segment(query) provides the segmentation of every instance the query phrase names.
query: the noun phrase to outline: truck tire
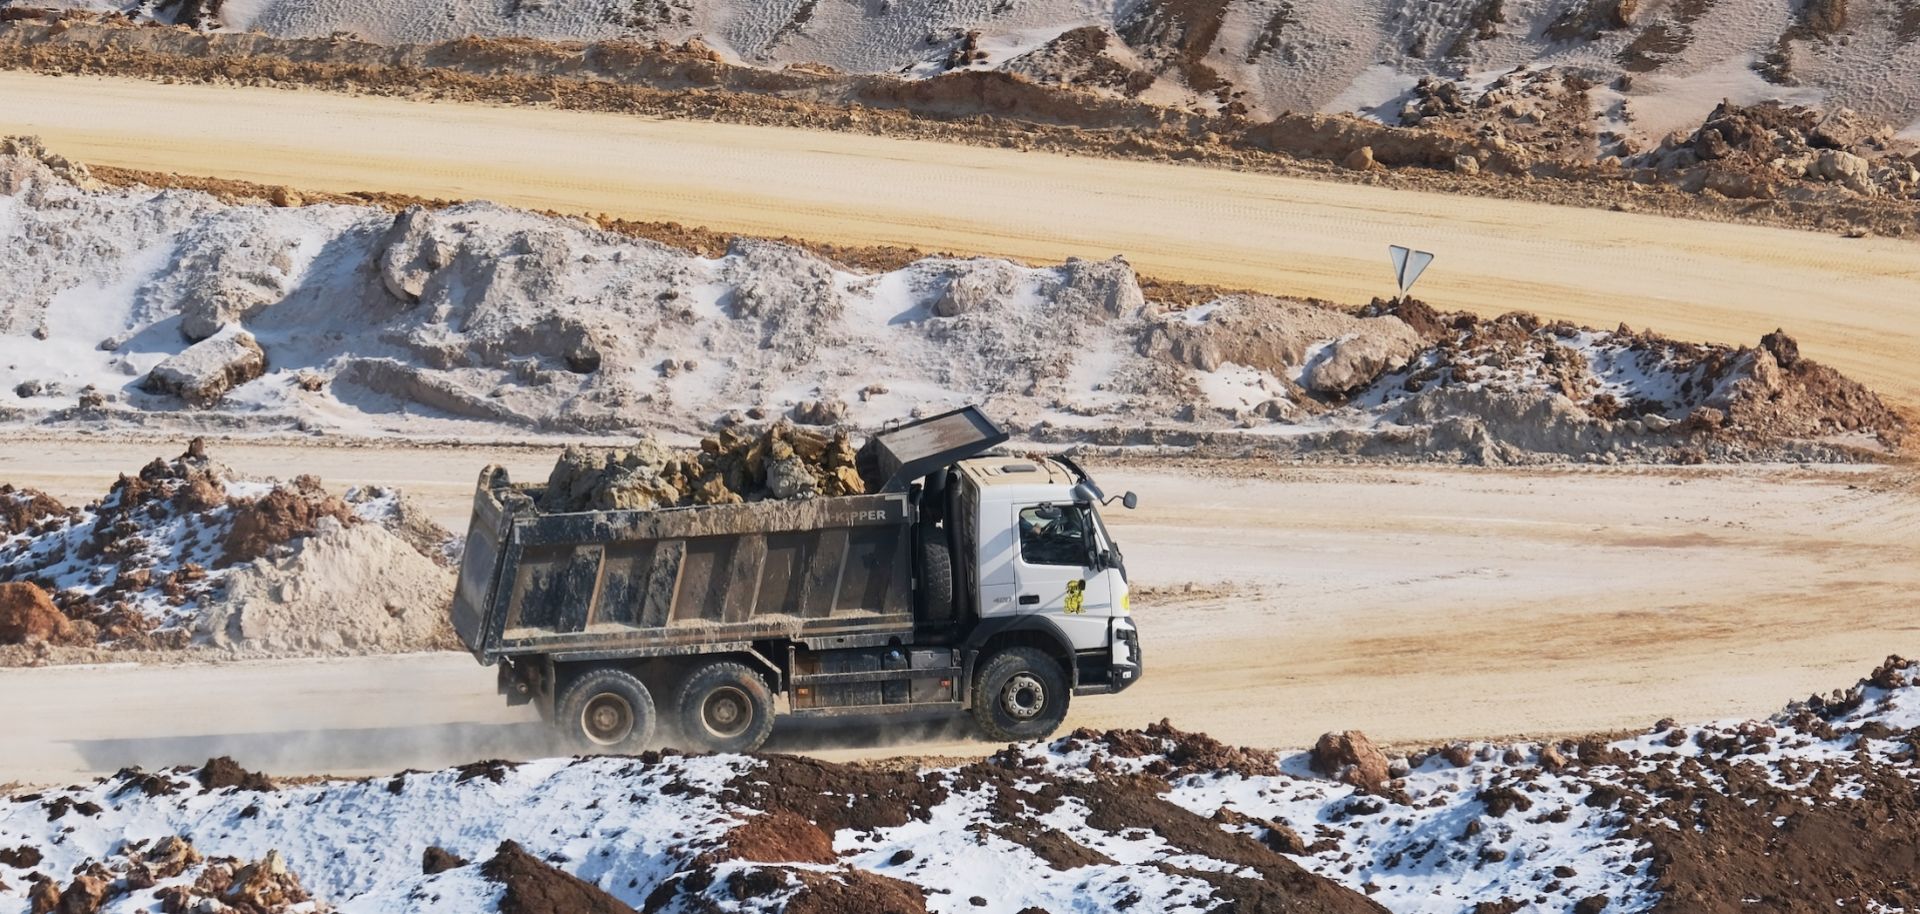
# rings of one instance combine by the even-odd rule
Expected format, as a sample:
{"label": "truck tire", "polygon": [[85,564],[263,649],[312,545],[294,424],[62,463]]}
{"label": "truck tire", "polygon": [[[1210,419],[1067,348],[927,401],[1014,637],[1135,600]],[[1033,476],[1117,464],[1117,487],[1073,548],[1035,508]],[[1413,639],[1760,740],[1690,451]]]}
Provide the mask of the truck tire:
{"label": "truck tire", "polygon": [[697,668],[681,685],[677,702],[679,728],[683,737],[699,750],[724,753],[750,752],[760,747],[772,733],[774,713],[772,695],[765,681],[742,663],[716,662]]}
{"label": "truck tire", "polygon": [[586,753],[636,753],[645,749],[653,734],[656,721],[655,709],[650,692],[640,680],[625,671],[612,668],[602,668],[587,672],[570,684],[556,703],[555,725],[575,747]]}
{"label": "truck tire", "polygon": [[1040,739],[1052,734],[1066,718],[1071,691],[1064,672],[1055,660],[1039,649],[1028,647],[1012,647],[992,655],[980,668],[975,680],[971,712],[976,723],[987,736],[997,741],[1020,741]]}
{"label": "truck tire", "polygon": [[955,619],[954,584],[951,552],[939,530],[924,527],[921,546],[923,583],[924,619],[931,621],[951,621]]}

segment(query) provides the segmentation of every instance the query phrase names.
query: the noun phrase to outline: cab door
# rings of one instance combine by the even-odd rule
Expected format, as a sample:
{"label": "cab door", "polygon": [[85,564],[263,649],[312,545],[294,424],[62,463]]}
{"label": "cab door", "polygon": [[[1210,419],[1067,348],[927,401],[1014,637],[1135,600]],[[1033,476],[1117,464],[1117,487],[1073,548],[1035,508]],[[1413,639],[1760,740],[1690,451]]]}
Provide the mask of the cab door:
{"label": "cab door", "polygon": [[1096,527],[1086,507],[1043,503],[1016,507],[1016,548],[1017,612],[1048,615],[1065,632],[1077,650],[1097,649],[1106,646],[1108,619],[1112,612],[1111,582],[1093,566],[1098,541]]}

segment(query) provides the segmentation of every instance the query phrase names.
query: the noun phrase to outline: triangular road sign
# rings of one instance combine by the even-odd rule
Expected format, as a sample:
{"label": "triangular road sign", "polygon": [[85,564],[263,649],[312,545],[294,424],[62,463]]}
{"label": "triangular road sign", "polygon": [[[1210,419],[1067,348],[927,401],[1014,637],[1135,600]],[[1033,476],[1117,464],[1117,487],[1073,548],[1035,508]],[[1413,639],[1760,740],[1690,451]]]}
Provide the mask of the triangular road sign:
{"label": "triangular road sign", "polygon": [[1389,249],[1397,283],[1400,291],[1403,296],[1407,293],[1423,272],[1435,260],[1435,254],[1423,251],[1417,251],[1398,245],[1390,245]]}

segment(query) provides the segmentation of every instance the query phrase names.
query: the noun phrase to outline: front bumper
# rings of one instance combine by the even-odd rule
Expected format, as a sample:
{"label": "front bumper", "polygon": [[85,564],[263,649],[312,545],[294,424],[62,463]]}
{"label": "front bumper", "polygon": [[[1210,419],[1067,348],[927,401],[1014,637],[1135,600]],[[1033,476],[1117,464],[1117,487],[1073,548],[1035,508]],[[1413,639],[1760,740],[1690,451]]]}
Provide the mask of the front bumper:
{"label": "front bumper", "polygon": [[1075,695],[1108,694],[1122,691],[1139,681],[1144,671],[1142,653],[1137,629],[1129,618],[1114,618],[1109,635],[1109,647],[1106,651],[1080,655],[1078,659],[1079,667]]}

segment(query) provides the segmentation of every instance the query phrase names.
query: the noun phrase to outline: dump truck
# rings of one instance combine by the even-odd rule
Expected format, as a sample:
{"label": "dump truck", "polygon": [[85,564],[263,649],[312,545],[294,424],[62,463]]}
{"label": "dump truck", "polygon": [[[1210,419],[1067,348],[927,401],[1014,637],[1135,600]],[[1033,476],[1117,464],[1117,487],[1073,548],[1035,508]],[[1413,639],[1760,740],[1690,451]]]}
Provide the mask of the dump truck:
{"label": "dump truck", "polygon": [[1074,696],[1119,692],[1139,681],[1144,667],[1122,553],[1099,515],[1103,504],[1136,505],[1134,493],[1110,498],[1071,457],[1012,456],[999,448],[1009,437],[977,408],[969,407],[882,430],[868,441],[865,457],[885,482],[869,494],[655,509],[542,513],[542,486],[512,483],[503,467],[489,466],[480,475],[452,608],[453,628],[478,662],[498,666],[497,685],[510,705],[531,704],[569,740],[587,752],[634,752],[647,746],[662,722],[686,746],[711,751],[750,752],[769,738],[776,716],[859,717],[942,710],[969,714],[988,737],[1007,741],[1043,738],[1059,727]]}

